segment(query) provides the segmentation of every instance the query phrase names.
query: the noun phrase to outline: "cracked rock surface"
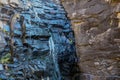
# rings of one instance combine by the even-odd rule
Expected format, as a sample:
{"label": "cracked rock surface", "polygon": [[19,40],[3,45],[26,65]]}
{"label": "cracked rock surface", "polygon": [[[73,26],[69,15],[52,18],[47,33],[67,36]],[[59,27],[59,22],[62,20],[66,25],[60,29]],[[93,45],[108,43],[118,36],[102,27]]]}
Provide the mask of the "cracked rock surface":
{"label": "cracked rock surface", "polygon": [[[0,64],[0,79],[5,80],[57,80],[70,80],[72,75],[74,74],[76,69],[74,67],[76,63],[75,46],[74,47],[75,42],[73,32],[70,26],[70,21],[66,18],[66,13],[62,5],[56,3],[51,0],[0,0]],[[13,62],[10,62],[10,59],[12,55]]]}
{"label": "cracked rock surface", "polygon": [[74,77],[78,78],[82,80],[120,80],[120,0],[64,0],[60,1],[62,2],[68,14],[68,17],[71,19],[72,27],[75,33],[76,44],[77,50],[77,56],[78,56],[80,60],[79,65],[81,73],[76,74]]}

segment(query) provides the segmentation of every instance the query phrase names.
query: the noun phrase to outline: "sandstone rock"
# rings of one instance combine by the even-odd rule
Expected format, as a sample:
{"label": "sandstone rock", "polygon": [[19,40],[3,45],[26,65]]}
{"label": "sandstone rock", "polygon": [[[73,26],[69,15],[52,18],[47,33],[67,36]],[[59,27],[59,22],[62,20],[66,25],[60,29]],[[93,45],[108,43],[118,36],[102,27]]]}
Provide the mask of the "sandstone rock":
{"label": "sandstone rock", "polygon": [[18,0],[10,0],[10,3],[14,3],[19,4],[21,2]]}
{"label": "sandstone rock", "polygon": [[0,0],[0,4],[8,4],[8,0]]}
{"label": "sandstone rock", "polygon": [[[120,7],[120,1],[118,0],[63,0],[61,1],[64,7],[68,14],[68,16],[71,20],[73,30],[74,30],[76,40],[77,54],[78,58],[79,56],[80,62],[77,64],[79,64],[80,70],[81,71],[83,75],[77,77],[81,77],[82,79],[83,80],[114,80],[114,79],[118,80],[120,79],[119,72],[119,63],[120,65],[118,58],[120,56],[120,52],[119,48],[120,44],[119,42],[120,36],[119,37],[120,32],[118,28],[120,27],[119,17]],[[113,79],[108,78],[109,75]],[[101,76],[104,75],[105,77]],[[87,75],[88,74],[90,75]],[[118,77],[115,77],[116,76]]]}
{"label": "sandstone rock", "polygon": [[9,1],[11,3],[20,4],[20,1],[18,0],[0,0],[0,4],[9,4]]}

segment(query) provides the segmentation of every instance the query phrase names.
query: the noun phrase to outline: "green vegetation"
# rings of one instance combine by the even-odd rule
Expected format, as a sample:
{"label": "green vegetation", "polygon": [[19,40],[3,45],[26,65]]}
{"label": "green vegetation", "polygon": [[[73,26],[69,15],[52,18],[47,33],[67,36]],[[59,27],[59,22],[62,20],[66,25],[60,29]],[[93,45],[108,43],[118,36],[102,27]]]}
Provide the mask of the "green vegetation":
{"label": "green vegetation", "polygon": [[111,2],[115,2],[116,3],[120,2],[120,0],[111,0]]}
{"label": "green vegetation", "polygon": [[9,53],[8,53],[2,57],[0,61],[0,63],[10,63],[11,54]]}

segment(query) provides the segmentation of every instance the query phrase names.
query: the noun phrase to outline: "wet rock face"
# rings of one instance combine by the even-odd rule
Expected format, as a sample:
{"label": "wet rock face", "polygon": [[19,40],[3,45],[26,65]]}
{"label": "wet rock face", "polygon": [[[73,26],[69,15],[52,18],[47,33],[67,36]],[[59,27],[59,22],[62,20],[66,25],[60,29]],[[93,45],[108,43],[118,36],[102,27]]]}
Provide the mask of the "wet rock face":
{"label": "wet rock face", "polygon": [[[76,61],[75,48],[74,44],[75,42],[72,30],[70,27],[71,26],[69,21],[66,16],[66,13],[61,5],[56,3],[51,0],[28,0],[30,1],[24,0],[0,0],[0,56],[1,60],[0,61],[4,67],[4,71],[3,69],[1,73],[0,71],[0,79],[22,80],[30,79],[31,80],[38,80],[42,79],[53,80],[70,80],[70,76],[72,76],[75,72],[74,66],[75,66]],[[13,64],[9,63],[8,61],[9,61],[8,57],[12,56],[13,60]],[[4,63],[8,63],[9,64],[4,64]]]}
{"label": "wet rock face", "polygon": [[61,0],[62,4],[63,2],[64,7],[68,14],[68,16],[71,20],[73,30],[74,30],[76,40],[77,54],[80,60],[79,64],[78,62],[80,68],[81,74],[82,75],[78,74],[74,77],[76,78],[80,77],[83,80],[118,80],[120,79],[120,75],[119,71],[120,65],[120,42],[120,21],[119,23],[120,15],[120,1],[118,0]]}

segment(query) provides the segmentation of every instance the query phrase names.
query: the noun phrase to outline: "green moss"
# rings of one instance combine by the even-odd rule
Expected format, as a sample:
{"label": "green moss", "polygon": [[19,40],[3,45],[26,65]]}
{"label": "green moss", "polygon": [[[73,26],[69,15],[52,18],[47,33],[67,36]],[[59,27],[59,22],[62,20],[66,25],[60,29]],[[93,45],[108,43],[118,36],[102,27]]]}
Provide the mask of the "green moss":
{"label": "green moss", "polygon": [[71,39],[69,39],[71,45],[72,43],[73,45],[73,40]]}
{"label": "green moss", "polygon": [[0,61],[0,63],[10,63],[10,59],[11,57],[10,53],[8,53],[2,57]]}
{"label": "green moss", "polygon": [[120,2],[120,0],[111,0],[111,2]]}

